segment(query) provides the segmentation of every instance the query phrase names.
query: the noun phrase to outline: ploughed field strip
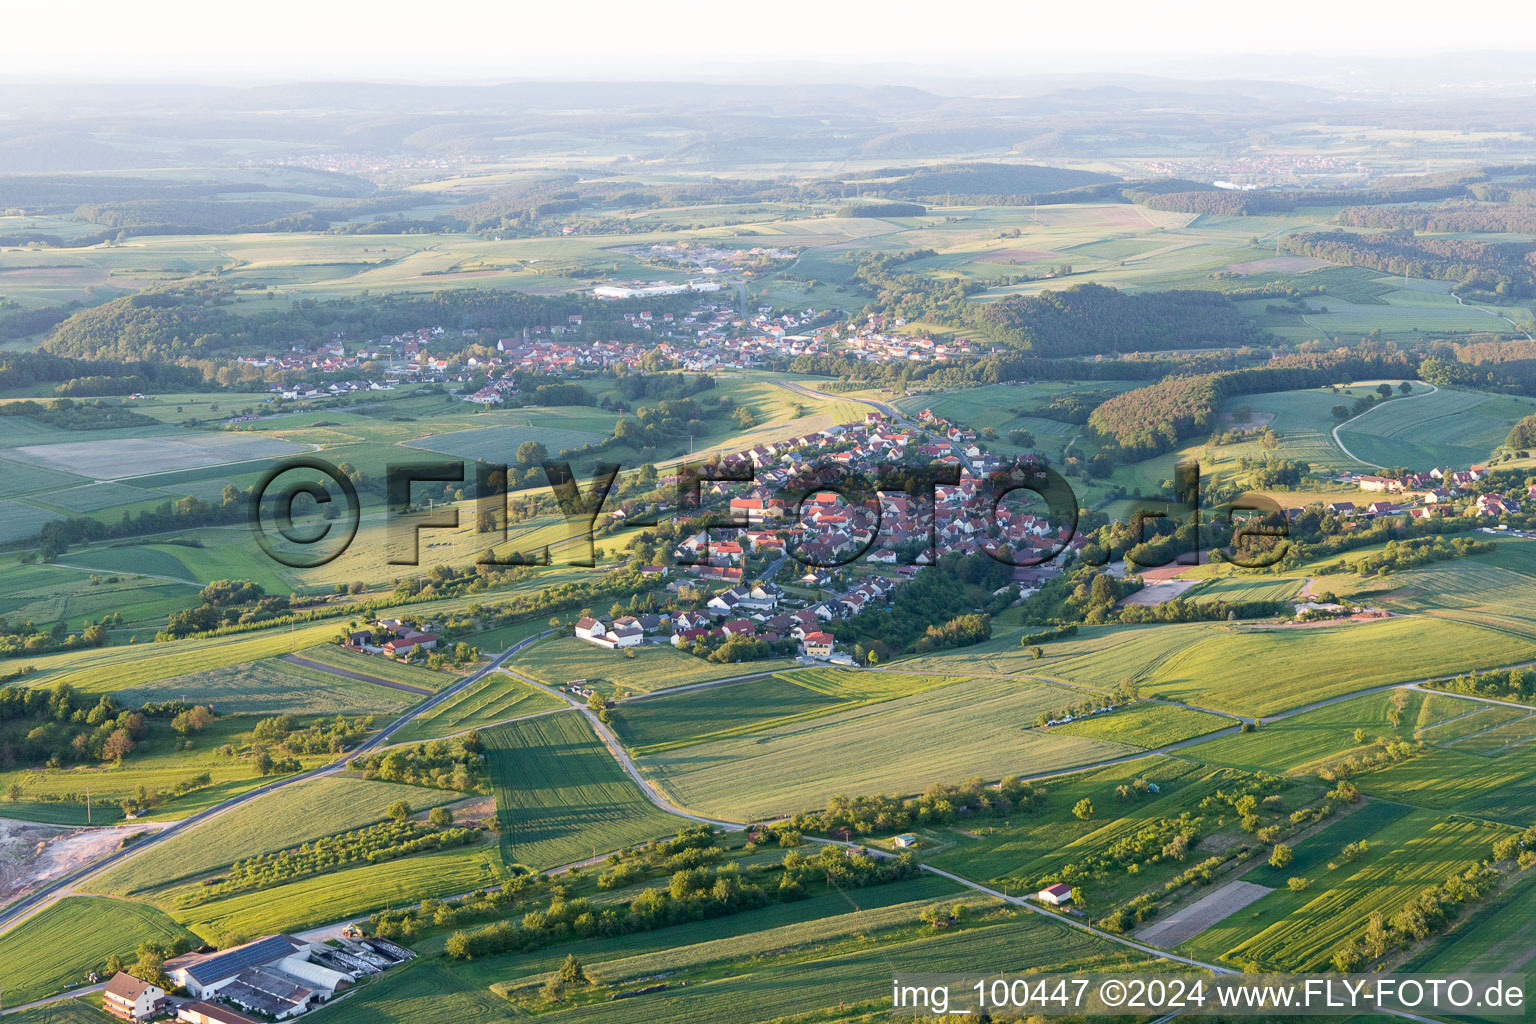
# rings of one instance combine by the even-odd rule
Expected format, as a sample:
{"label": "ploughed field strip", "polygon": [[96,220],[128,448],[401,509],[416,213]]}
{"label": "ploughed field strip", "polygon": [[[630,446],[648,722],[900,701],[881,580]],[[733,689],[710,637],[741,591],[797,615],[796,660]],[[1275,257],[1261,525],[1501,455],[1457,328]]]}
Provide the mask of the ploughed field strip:
{"label": "ploughed field strip", "polygon": [[432,690],[320,663],[297,655],[286,655],[283,660],[302,667],[355,680],[427,696],[432,695]]}

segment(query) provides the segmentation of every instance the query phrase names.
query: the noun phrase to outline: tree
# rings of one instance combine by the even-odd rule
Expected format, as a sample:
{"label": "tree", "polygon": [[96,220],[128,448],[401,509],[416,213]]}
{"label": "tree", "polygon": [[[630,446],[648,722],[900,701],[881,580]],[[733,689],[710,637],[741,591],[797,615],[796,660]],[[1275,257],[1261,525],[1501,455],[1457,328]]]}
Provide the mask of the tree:
{"label": "tree", "polygon": [[1377,386],[1376,391],[1383,399],[1390,398],[1394,390],[1390,384],[1382,383]]}
{"label": "tree", "polygon": [[927,924],[931,927],[938,928],[946,927],[949,922],[949,913],[938,905],[929,905],[922,910],[919,915],[920,922]]}
{"label": "tree", "polygon": [[1337,404],[1332,407],[1331,413],[1334,418],[1341,421],[1349,418],[1350,414],[1350,408],[1343,404]]}
{"label": "tree", "polygon": [[120,728],[112,731],[103,745],[102,752],[102,759],[119,763],[134,749],[135,745],[127,730]]}
{"label": "tree", "polygon": [[568,954],[558,971],[557,977],[567,985],[585,985],[590,983],[582,965],[573,954]]}
{"label": "tree", "polygon": [[1309,879],[1299,876],[1292,876],[1287,880],[1287,884],[1291,891],[1298,892],[1304,891],[1309,887],[1310,883]]}
{"label": "tree", "polygon": [[1278,869],[1286,867],[1292,862],[1293,856],[1292,848],[1286,844],[1281,843],[1274,846],[1268,862],[1270,866]]}
{"label": "tree", "polygon": [[521,443],[516,452],[516,459],[519,464],[526,467],[539,465],[549,458],[545,445],[537,441],[531,440]]}
{"label": "tree", "polygon": [[270,753],[267,750],[263,749],[257,752],[255,760],[255,768],[258,776],[264,776],[273,774],[275,767],[275,763]]}
{"label": "tree", "polygon": [[1073,809],[1074,816],[1082,820],[1087,820],[1093,817],[1094,813],[1094,809],[1090,799],[1085,797],[1077,802]]}
{"label": "tree", "polygon": [[557,974],[550,977],[543,986],[541,994],[547,1002],[562,1002],[565,994],[566,985]]}
{"label": "tree", "polygon": [[1399,384],[1398,389],[1402,395],[1409,395],[1412,391],[1412,387],[1410,383],[1406,381],[1404,381]]}
{"label": "tree", "polygon": [[387,807],[386,812],[387,816],[396,821],[403,821],[409,817],[411,813],[411,809],[408,803],[403,800],[396,800]]}
{"label": "tree", "polygon": [[434,826],[440,828],[446,828],[452,825],[453,821],[453,813],[444,807],[433,807],[429,813],[429,822]]}
{"label": "tree", "polygon": [[1391,947],[1391,935],[1387,928],[1384,916],[1379,912],[1373,912],[1370,916],[1363,939],[1366,954],[1373,959],[1381,957]]}

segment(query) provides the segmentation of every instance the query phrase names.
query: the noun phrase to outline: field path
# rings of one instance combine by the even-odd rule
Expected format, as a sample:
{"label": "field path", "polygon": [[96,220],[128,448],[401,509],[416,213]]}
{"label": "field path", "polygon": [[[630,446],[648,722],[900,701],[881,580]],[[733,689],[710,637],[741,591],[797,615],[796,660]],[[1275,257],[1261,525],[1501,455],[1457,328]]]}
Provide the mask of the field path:
{"label": "field path", "polygon": [[[1047,909],[1025,898],[1009,895],[969,879],[927,864],[919,864],[920,870],[949,880],[964,887],[1047,918],[1055,922],[1154,957],[1208,970],[1214,974],[1239,974],[1236,969],[1187,957],[1136,941]],[[690,814],[674,806],[640,773],[621,745],[593,711],[574,699],[507,669],[508,673],[565,700],[585,715],[612,754],[653,805],[670,814],[729,830],[741,829],[744,823],[728,822]],[[858,843],[807,837],[808,841],[851,848],[864,848],[872,856],[886,858],[895,856],[887,852],[863,847]],[[1389,1010],[1379,1012],[1427,1024],[1435,1024],[1431,1018]],[[1156,751],[1137,753],[1134,758],[1148,756]],[[1165,750],[1188,745],[1175,744]]]}
{"label": "field path", "polygon": [[430,697],[435,692],[426,688],[393,681],[379,677],[328,665],[308,659],[296,654],[288,654],[280,659],[298,666],[346,678]]}
{"label": "field path", "polygon": [[[1459,305],[1479,310],[1504,320],[1519,331],[1519,325],[1512,319],[1502,314],[1484,307],[1466,303],[1463,299],[1452,290],[1449,294],[1457,301]],[[1523,332],[1528,340],[1536,341],[1529,332]]]}
{"label": "field path", "polygon": [[[1332,432],[1332,438],[1337,447],[1348,457],[1361,464],[1379,469],[1386,468],[1379,465],[1360,458],[1348,449],[1340,439],[1339,432],[1342,428],[1362,418],[1378,408],[1390,403],[1382,402],[1374,404],[1367,410],[1333,427]],[[1437,386],[1421,381],[1418,383],[1425,383],[1429,391],[1398,399],[1396,401],[1410,401],[1415,398],[1424,397],[1438,391]]]}
{"label": "field path", "polygon": [[131,571],[112,571],[54,562],[50,564],[57,567],[101,575],[114,575],[153,579],[178,584],[182,584],[200,588],[204,587],[204,584],[197,581],[168,576]]}
{"label": "field path", "polygon": [[522,640],[492,658],[486,665],[408,710],[383,729],[328,764],[265,784],[167,826],[154,835],[126,848],[115,851],[56,879],[50,884],[0,910],[0,935],[5,933],[65,896],[72,894],[77,886],[105,872],[108,868],[138,856],[167,840],[255,799],[296,783],[345,771],[353,758],[385,745],[389,737],[422,714],[433,709],[497,669],[506,660],[526,647],[553,634],[555,630],[546,630]]}

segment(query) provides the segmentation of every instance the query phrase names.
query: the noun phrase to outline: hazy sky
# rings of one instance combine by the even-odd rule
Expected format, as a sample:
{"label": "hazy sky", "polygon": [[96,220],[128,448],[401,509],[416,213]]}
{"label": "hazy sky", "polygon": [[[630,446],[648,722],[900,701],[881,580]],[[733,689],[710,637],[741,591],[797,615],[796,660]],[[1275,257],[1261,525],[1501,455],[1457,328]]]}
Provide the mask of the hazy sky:
{"label": "hazy sky", "polygon": [[1536,50],[1536,5],[1529,0],[1494,0],[1458,8],[1406,0],[1295,0],[1282,4],[1235,0],[1040,2],[1036,0],[791,0],[754,4],[698,0],[463,0],[437,4],[397,0],[260,0],[254,3],[216,4],[201,0],[72,0],[62,3],[7,5],[0,37],[0,76],[117,79],[233,78],[260,79],[486,80],[537,77],[690,77],[701,69],[798,61],[856,64],[919,62],[935,71],[1007,77],[1034,73],[1164,68],[1172,57],[1254,54],[1416,56],[1454,50]]}

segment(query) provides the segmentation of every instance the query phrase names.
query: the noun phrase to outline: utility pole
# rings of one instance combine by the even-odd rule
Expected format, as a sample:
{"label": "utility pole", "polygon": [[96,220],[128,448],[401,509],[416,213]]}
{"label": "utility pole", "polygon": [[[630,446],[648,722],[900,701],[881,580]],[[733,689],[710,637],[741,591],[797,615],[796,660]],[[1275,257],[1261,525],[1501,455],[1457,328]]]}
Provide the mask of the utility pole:
{"label": "utility pole", "polygon": [[87,786],[85,791],[86,795],[87,821],[88,827],[91,823],[91,812],[89,786]]}

